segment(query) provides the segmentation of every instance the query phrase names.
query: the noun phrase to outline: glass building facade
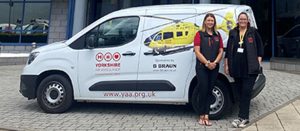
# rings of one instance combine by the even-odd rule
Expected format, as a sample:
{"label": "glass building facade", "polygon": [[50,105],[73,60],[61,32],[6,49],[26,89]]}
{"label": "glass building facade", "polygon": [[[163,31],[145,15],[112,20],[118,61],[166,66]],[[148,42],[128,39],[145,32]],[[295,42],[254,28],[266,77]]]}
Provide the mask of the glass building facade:
{"label": "glass building facade", "polygon": [[[55,34],[57,24],[60,23],[59,26],[64,25],[66,28],[66,36],[62,36],[62,33],[58,34],[62,39],[70,37],[83,28],[91,23],[107,14],[117,10],[133,7],[153,5],[176,4],[197,4],[201,3],[210,4],[233,4],[248,5],[253,9],[259,33],[262,37],[265,48],[265,59],[268,59],[272,57],[287,58],[293,58],[300,59],[300,16],[300,1],[284,0],[201,0],[83,0],[5,0],[0,0],[0,45],[8,45],[21,46],[34,42],[42,44],[46,44],[49,41],[48,34]],[[62,20],[66,19],[68,25],[65,25],[60,22],[55,21],[57,15],[51,15],[55,12],[54,8],[63,8],[68,11]],[[60,7],[56,7],[60,5],[64,1],[68,5]],[[55,32],[51,32],[51,22],[55,25],[52,29]],[[49,42],[57,41],[54,39]]]}
{"label": "glass building facade", "polygon": [[43,44],[47,44],[47,39],[49,28],[50,9],[51,5],[51,0],[0,0],[0,44],[3,45],[26,45],[26,43],[30,43],[34,42]]}
{"label": "glass building facade", "polygon": [[275,13],[276,11],[275,18],[276,23],[275,32],[275,38],[276,42],[274,46],[275,47],[274,56],[276,57],[291,58],[295,58],[300,59],[300,1],[298,0],[293,1],[291,0],[276,0],[276,4]]}

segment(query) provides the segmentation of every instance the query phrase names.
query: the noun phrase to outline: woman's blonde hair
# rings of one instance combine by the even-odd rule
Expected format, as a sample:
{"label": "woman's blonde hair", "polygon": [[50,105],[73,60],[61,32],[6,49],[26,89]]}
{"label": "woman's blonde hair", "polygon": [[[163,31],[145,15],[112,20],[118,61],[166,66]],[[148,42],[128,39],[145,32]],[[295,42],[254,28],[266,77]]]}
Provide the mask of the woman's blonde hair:
{"label": "woman's blonde hair", "polygon": [[200,31],[205,32],[206,30],[205,22],[208,17],[212,17],[214,20],[214,24],[212,28],[213,28],[213,32],[215,32],[216,34],[217,30],[216,23],[216,19],[214,15],[215,14],[209,13],[208,12],[204,18],[202,26],[202,30]]}

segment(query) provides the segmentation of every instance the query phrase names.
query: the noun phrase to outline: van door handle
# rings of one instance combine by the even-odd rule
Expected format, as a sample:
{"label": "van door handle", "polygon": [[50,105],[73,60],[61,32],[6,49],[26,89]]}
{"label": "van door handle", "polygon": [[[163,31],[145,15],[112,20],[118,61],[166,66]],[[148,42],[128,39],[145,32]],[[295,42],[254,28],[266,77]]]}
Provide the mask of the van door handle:
{"label": "van door handle", "polygon": [[126,56],[134,56],[136,53],[129,51],[126,52],[121,55]]}

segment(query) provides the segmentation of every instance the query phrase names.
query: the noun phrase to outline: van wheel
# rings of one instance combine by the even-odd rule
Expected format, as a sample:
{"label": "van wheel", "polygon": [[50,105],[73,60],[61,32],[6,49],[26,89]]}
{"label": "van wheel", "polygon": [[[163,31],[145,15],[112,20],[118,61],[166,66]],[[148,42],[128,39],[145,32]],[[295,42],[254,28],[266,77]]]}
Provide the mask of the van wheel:
{"label": "van wheel", "polygon": [[63,76],[59,75],[51,75],[43,79],[38,88],[37,93],[37,101],[39,105],[44,112],[51,113],[60,113],[64,112],[71,107],[71,106],[73,102],[73,94],[72,87],[68,79]]}
{"label": "van wheel", "polygon": [[[210,110],[209,115],[210,113],[210,119],[219,119],[224,116],[231,106],[232,104],[230,100],[229,93],[229,92],[226,86],[222,81],[218,80],[217,81],[215,87],[213,88],[212,95],[213,95],[210,106]],[[199,107],[203,105],[200,105],[199,102],[199,92],[200,92],[198,87],[196,87],[193,92],[192,97],[192,105],[194,110],[198,113],[199,113]]]}

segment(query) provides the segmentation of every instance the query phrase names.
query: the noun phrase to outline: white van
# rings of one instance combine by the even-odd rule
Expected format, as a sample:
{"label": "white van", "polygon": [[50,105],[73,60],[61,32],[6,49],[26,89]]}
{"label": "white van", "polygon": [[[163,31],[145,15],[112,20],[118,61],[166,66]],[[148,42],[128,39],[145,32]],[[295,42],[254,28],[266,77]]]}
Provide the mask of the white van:
{"label": "white van", "polygon": [[[197,105],[198,103],[195,97],[200,92],[194,91],[197,84],[195,69],[196,58],[193,49],[193,40],[196,32],[201,28],[203,19],[207,11],[216,15],[218,30],[222,36],[225,46],[229,30],[235,28],[237,16],[240,12],[246,12],[250,15],[251,26],[257,27],[250,6],[236,5],[202,4],[185,4],[183,5],[167,5],[151,6],[132,8],[122,10],[111,13],[101,18],[82,30],[67,41],[54,43],[43,47],[38,48],[32,51],[21,75],[21,80],[20,93],[29,99],[36,99],[43,111],[50,113],[60,113],[65,111],[71,107],[73,101],[115,102],[142,103],[175,104],[188,104]],[[235,101],[235,91],[232,85],[233,79],[223,73],[223,68],[221,68],[215,87],[213,91],[214,100],[212,101],[210,114],[212,118],[217,119],[224,115]],[[253,98],[265,87],[265,77],[260,75],[253,90]]]}

